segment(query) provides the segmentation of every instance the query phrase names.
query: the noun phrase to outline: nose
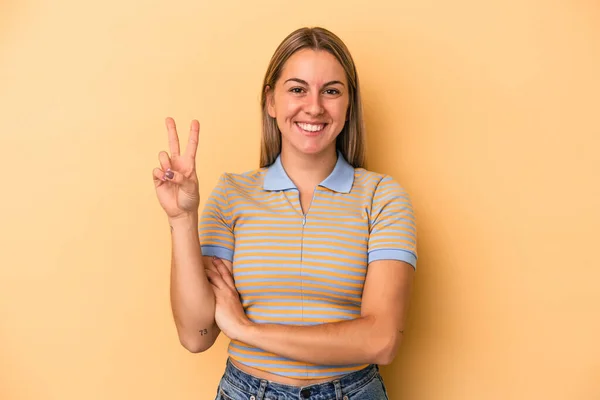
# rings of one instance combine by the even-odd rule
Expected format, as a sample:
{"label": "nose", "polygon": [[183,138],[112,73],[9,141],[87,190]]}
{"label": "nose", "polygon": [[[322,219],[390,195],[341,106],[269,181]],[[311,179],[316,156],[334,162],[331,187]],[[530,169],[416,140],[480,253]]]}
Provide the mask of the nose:
{"label": "nose", "polygon": [[324,111],[321,98],[320,93],[316,92],[318,93],[313,93],[306,97],[306,103],[304,109],[306,113],[312,116],[316,116],[321,115]]}

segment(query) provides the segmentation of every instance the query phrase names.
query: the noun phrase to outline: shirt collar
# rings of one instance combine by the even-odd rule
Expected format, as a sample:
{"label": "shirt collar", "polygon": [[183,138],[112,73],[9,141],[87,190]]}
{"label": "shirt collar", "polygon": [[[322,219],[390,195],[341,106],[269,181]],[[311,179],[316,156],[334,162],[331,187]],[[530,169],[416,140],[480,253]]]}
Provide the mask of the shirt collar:
{"label": "shirt collar", "polygon": [[[318,185],[340,193],[350,193],[354,180],[354,169],[344,158],[339,150],[336,164],[330,175]],[[263,185],[263,189],[269,191],[288,190],[297,188],[285,171],[281,162],[281,156],[279,155],[273,164],[269,166],[264,176]]]}

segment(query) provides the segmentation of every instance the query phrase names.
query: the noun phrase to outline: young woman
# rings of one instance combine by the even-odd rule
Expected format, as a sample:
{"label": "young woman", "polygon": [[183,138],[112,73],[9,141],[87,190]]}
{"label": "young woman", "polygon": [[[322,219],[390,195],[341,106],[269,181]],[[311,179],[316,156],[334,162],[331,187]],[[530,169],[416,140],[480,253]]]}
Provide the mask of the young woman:
{"label": "young woman", "polygon": [[158,198],[168,217],[172,233],[171,303],[180,342],[191,352],[201,352],[212,346],[221,330],[230,340],[224,375],[219,385],[217,399],[250,400],[285,399],[387,399],[378,365],[392,362],[401,339],[412,278],[416,264],[416,228],[408,193],[391,177],[364,169],[364,129],[359,82],[353,59],[341,39],[323,28],[302,28],[290,34],[275,51],[265,76],[261,100],[263,121],[260,168],[243,174],[223,174],[199,217],[199,197],[195,161],[200,124],[193,120],[186,152],[181,155],[174,120],[166,119],[171,154],[159,153],[160,166],[153,173]]}

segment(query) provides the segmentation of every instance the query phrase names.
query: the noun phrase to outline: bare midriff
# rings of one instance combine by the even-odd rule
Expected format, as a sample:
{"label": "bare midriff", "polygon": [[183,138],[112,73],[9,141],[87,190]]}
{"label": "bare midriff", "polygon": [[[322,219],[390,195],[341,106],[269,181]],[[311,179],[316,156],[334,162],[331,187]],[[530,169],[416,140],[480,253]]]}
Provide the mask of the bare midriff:
{"label": "bare midriff", "polygon": [[274,374],[264,371],[248,366],[244,365],[233,359],[231,359],[232,364],[237,368],[246,373],[260,379],[264,379],[271,382],[293,386],[299,387],[326,382],[333,380],[333,378],[315,379],[296,379],[279,375]]}

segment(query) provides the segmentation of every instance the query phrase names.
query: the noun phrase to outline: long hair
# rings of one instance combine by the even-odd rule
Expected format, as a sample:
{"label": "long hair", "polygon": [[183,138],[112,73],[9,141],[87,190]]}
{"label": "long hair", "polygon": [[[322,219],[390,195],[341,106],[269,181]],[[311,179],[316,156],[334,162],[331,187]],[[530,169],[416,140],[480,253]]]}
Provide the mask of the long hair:
{"label": "long hair", "polygon": [[336,140],[336,147],[353,167],[358,168],[364,167],[365,161],[365,129],[363,117],[362,103],[358,77],[354,62],[348,49],[341,39],[331,32],[323,28],[316,27],[312,28],[301,28],[288,35],[277,48],[270,61],[263,82],[261,97],[262,119],[262,130],[260,160],[260,167],[268,167],[274,162],[281,151],[281,136],[276,119],[270,116],[267,109],[268,91],[274,90],[277,81],[287,60],[296,52],[303,49],[324,50],[332,54],[342,66],[345,72],[349,87],[349,106],[347,120]]}

